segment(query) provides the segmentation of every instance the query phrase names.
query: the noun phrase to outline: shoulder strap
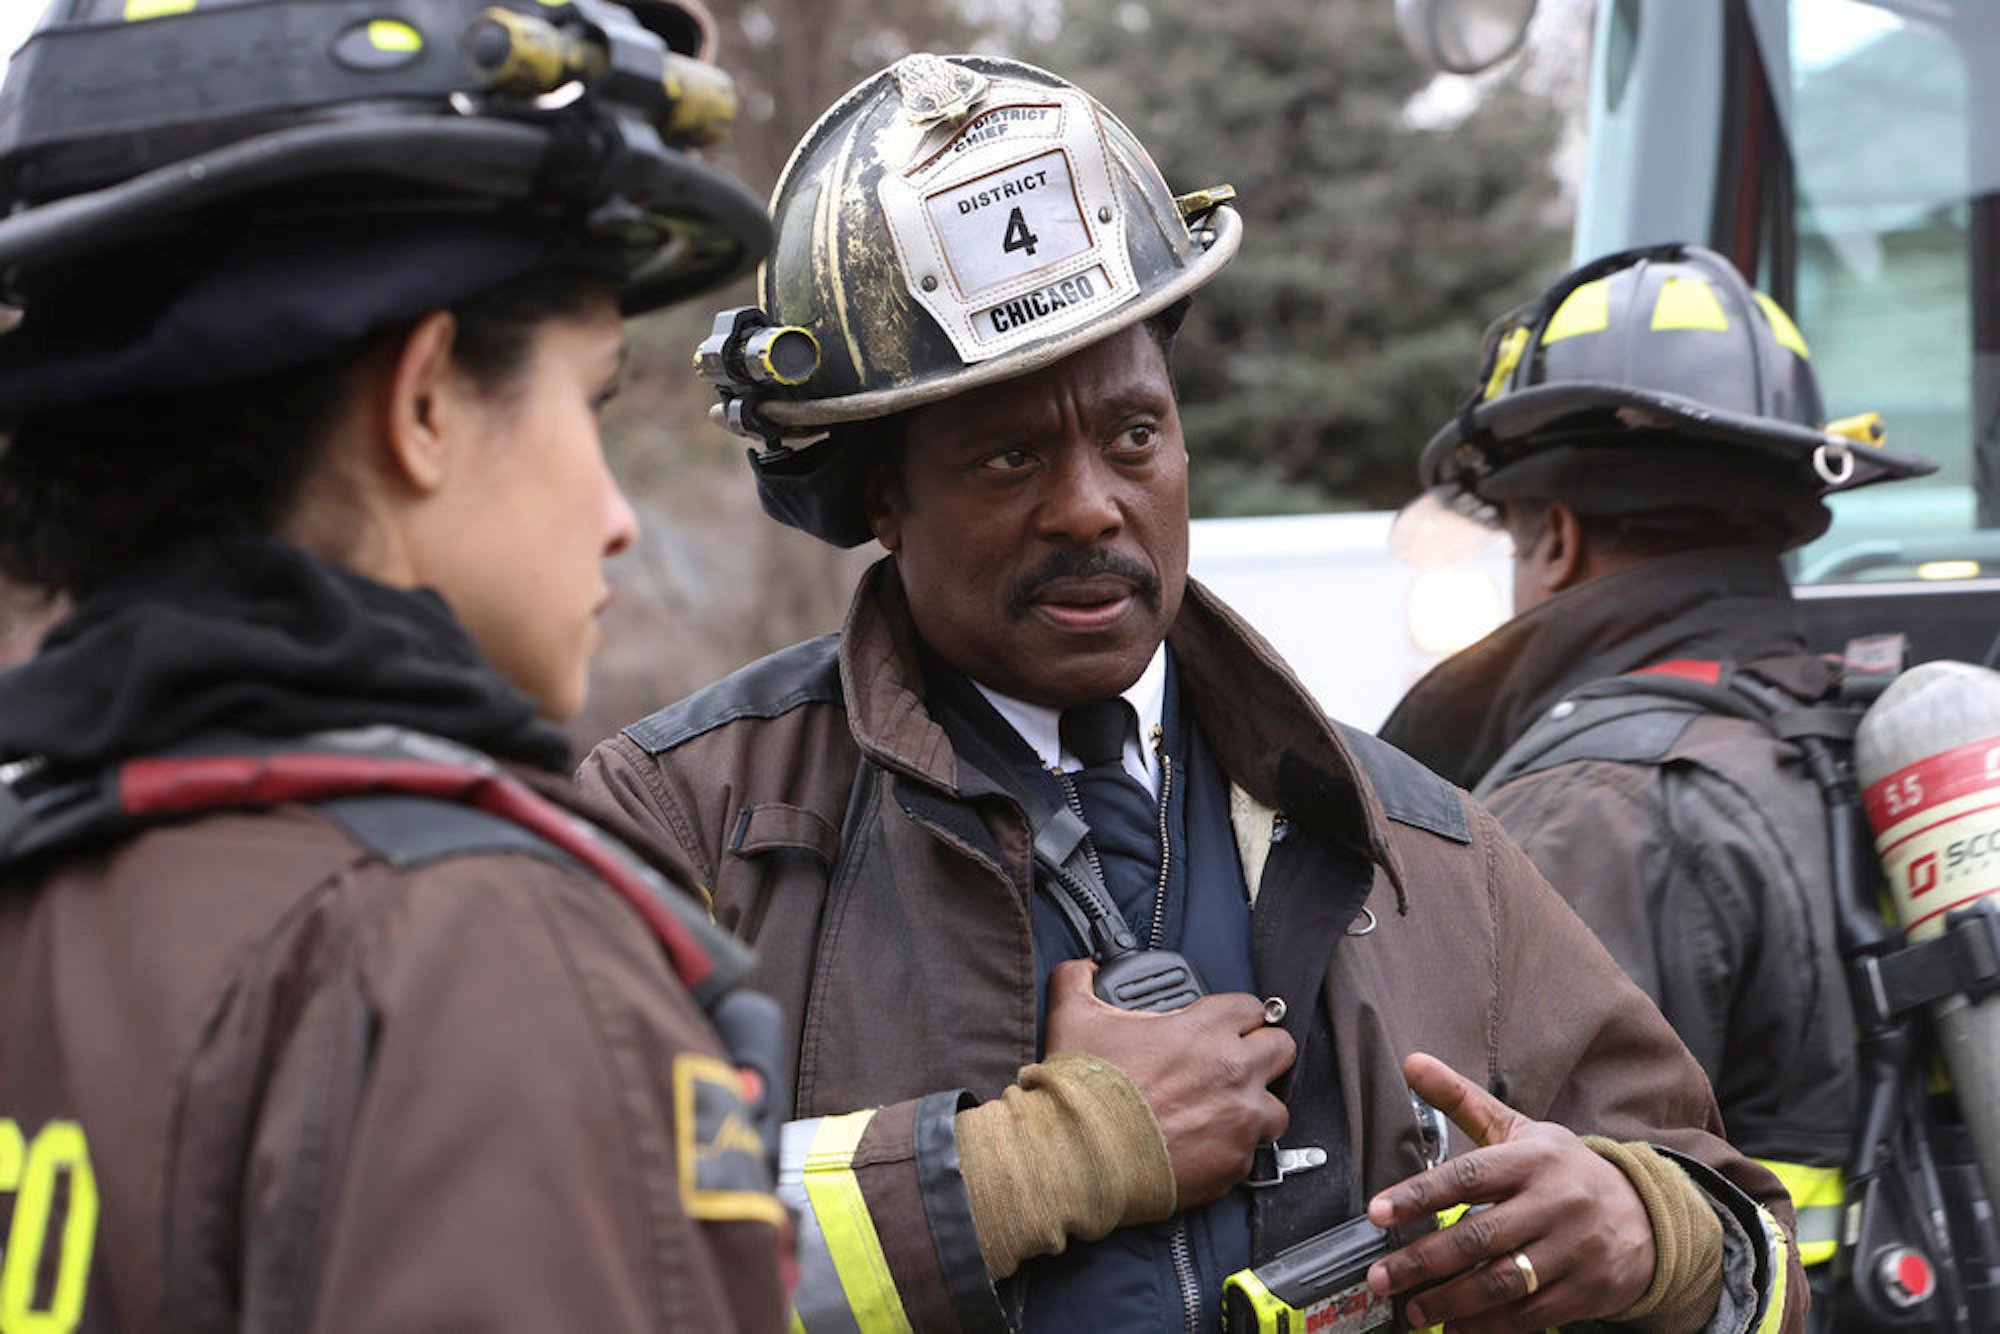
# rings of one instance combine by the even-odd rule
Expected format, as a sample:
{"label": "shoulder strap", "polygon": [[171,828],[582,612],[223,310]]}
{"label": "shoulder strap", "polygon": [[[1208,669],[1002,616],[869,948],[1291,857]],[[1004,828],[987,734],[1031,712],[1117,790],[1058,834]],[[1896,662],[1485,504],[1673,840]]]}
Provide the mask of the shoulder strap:
{"label": "shoulder strap", "polygon": [[1475,794],[1484,797],[1512,779],[1579,759],[1648,764],[1663,759],[1695,719],[1707,713],[1735,717],[1762,725],[1781,741],[1797,742],[1807,738],[1850,744],[1863,709],[1840,693],[1820,700],[1802,700],[1731,663],[1679,659],[1636,671],[1594,681],[1566,695],[1514,743],[1481,781]]}
{"label": "shoulder strap", "polygon": [[[502,845],[536,848],[580,867],[610,886],[638,912],[663,948],[677,975],[704,1007],[735,985],[749,967],[749,952],[707,921],[700,908],[601,830],[550,802],[478,752],[445,740],[397,728],[371,727],[282,739],[214,735],[166,754],[128,760],[95,774],[60,780],[25,765],[0,780],[0,865],[16,864],[154,824],[208,811],[303,803],[325,806],[366,846],[399,864]],[[438,807],[463,813],[445,817]]]}
{"label": "shoulder strap", "polygon": [[1512,779],[1568,763],[1587,760],[1642,764],[1657,762],[1668,753],[1696,718],[1712,710],[1654,682],[1637,682],[1620,676],[1593,683],[1557,702],[1510,745],[1474,788],[1474,796],[1484,798]]}
{"label": "shoulder strap", "polygon": [[707,732],[743,718],[772,719],[808,704],[837,702],[842,698],[839,659],[840,634],[831,632],[775,652],[625,728],[623,733],[650,755],[659,756]]}
{"label": "shoulder strap", "polygon": [[471,806],[421,795],[387,792],[328,799],[315,804],[376,858],[399,869],[411,869],[458,855],[493,852],[522,852],[574,871],[582,869],[581,863],[544,838],[509,819]]}

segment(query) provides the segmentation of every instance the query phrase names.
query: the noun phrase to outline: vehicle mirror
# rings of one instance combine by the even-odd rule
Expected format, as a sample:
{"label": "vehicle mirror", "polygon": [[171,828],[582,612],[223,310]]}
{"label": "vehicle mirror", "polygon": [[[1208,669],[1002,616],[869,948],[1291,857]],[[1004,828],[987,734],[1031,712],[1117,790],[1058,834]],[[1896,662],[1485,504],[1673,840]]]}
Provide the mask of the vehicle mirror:
{"label": "vehicle mirror", "polygon": [[1491,67],[1519,49],[1536,8],[1536,0],[1396,0],[1395,11],[1405,42],[1417,59],[1433,69],[1467,76]]}

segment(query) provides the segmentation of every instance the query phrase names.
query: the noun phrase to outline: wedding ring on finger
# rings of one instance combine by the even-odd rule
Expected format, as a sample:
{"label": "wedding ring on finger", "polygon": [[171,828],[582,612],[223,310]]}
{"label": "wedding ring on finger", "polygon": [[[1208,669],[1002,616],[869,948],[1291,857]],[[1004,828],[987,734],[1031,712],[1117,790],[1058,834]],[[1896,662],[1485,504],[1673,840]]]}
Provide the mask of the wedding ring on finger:
{"label": "wedding ring on finger", "polygon": [[1520,1273],[1525,1283],[1525,1295],[1531,1297],[1539,1290],[1540,1282],[1532,1262],[1523,1251],[1516,1250],[1512,1255],[1511,1259],[1514,1266]]}

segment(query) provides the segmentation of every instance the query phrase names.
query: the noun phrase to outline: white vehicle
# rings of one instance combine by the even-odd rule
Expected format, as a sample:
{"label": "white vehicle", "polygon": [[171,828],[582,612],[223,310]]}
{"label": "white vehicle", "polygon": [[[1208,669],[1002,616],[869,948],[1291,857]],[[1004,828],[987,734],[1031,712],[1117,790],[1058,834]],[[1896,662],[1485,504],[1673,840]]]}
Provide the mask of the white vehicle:
{"label": "white vehicle", "polygon": [[[1934,476],[1834,496],[1831,530],[1792,557],[1792,575],[1816,646],[1832,650],[1863,634],[1902,633],[1918,658],[1992,664],[2000,649],[2000,0],[1597,0],[1588,147],[1573,246],[1577,262],[1640,245],[1692,241],[1722,253],[1797,319],[1831,418],[1881,412],[1892,447],[1937,461]],[[1856,763],[1903,825],[1875,824],[1886,860],[1913,838],[1944,840],[1928,865],[1902,864],[1907,952],[1883,935],[1873,883],[1851,863],[1840,924],[1860,1033],[1862,1123],[1846,1169],[1831,1324],[1841,1334],[1895,1329],[1980,1334],[2000,1328],[2000,1239],[1991,1202],[2000,1192],[2000,1134],[1990,1104],[2000,1044],[1983,972],[1939,966],[1909,901],[1931,887],[1940,855],[1955,867],[1993,838],[1985,822],[1969,833],[1951,820],[1993,819],[1992,674],[1941,663],[1904,676],[1862,724]],[[1536,0],[1395,0],[1412,47],[1436,66],[1470,73],[1518,46]],[[1988,905],[1944,929],[1989,947],[2000,940],[2000,885],[1984,860],[1961,874],[1955,902]],[[1821,751],[1835,849],[1865,837],[1851,776],[1831,749]],[[1925,1071],[1933,1053],[1950,1069],[1955,1098],[1927,1097]],[[1892,1004],[1885,976],[1917,976],[1919,999]],[[1936,780],[1969,751],[1971,791]]]}
{"label": "white vehicle", "polygon": [[1274,645],[1328,712],[1348,724],[1374,731],[1408,687],[1440,659],[1496,627],[1507,615],[1512,570],[1503,538],[1477,558],[1448,568],[1420,570],[1391,557],[1387,540],[1395,515],[1387,511],[1199,520],[1191,526],[1190,572],[1222,597]]}
{"label": "white vehicle", "polygon": [[1854,635],[1897,630],[1909,636],[1917,658],[1989,659],[2000,627],[2000,276],[2000,7],[1989,0],[1607,0],[1599,5],[1591,79],[1589,148],[1573,249],[1579,259],[1635,245],[1687,239],[1718,249],[1793,314],[1809,343],[1830,418],[1880,411],[1894,448],[1934,458],[1940,469],[1932,478],[1834,497],[1833,528],[1794,557],[1794,577],[1820,647],[1836,648]]}
{"label": "white vehicle", "polygon": [[[1809,343],[1830,418],[1881,412],[1893,447],[1938,461],[1934,477],[1834,497],[1832,529],[1790,559],[1815,646],[1832,651],[1863,635],[1902,632],[1916,661],[1945,658],[1994,664],[2000,651],[2000,0],[1598,0],[1590,82],[1588,153],[1573,244],[1575,263],[1632,246],[1690,240],[1721,252],[1795,316]],[[1498,613],[1482,624],[1479,580],[1400,567],[1385,547],[1389,515],[1339,515],[1197,522],[1192,568],[1272,639],[1333,715],[1372,728],[1423,668],[1497,624],[1507,605],[1507,561],[1497,553],[1476,566],[1499,589]],[[1398,0],[1412,44],[1439,67],[1470,72],[1508,55],[1524,32],[1535,0]]]}

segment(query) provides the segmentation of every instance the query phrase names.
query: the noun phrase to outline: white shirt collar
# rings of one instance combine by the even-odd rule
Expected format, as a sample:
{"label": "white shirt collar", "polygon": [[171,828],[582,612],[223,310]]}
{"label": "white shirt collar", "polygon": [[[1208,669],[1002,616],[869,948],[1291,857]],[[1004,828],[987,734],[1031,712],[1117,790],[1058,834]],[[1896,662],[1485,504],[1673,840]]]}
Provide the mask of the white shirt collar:
{"label": "white shirt collar", "polygon": [[[1122,759],[1126,770],[1157,798],[1160,786],[1160,760],[1149,740],[1162,721],[1166,677],[1166,646],[1162,642],[1139,677],[1120,697],[1129,702],[1138,721],[1137,730],[1127,738]],[[1034,751],[1046,768],[1068,770],[1081,768],[1081,760],[1060,746],[1060,710],[1018,700],[1000,693],[975,680],[973,685]]]}

